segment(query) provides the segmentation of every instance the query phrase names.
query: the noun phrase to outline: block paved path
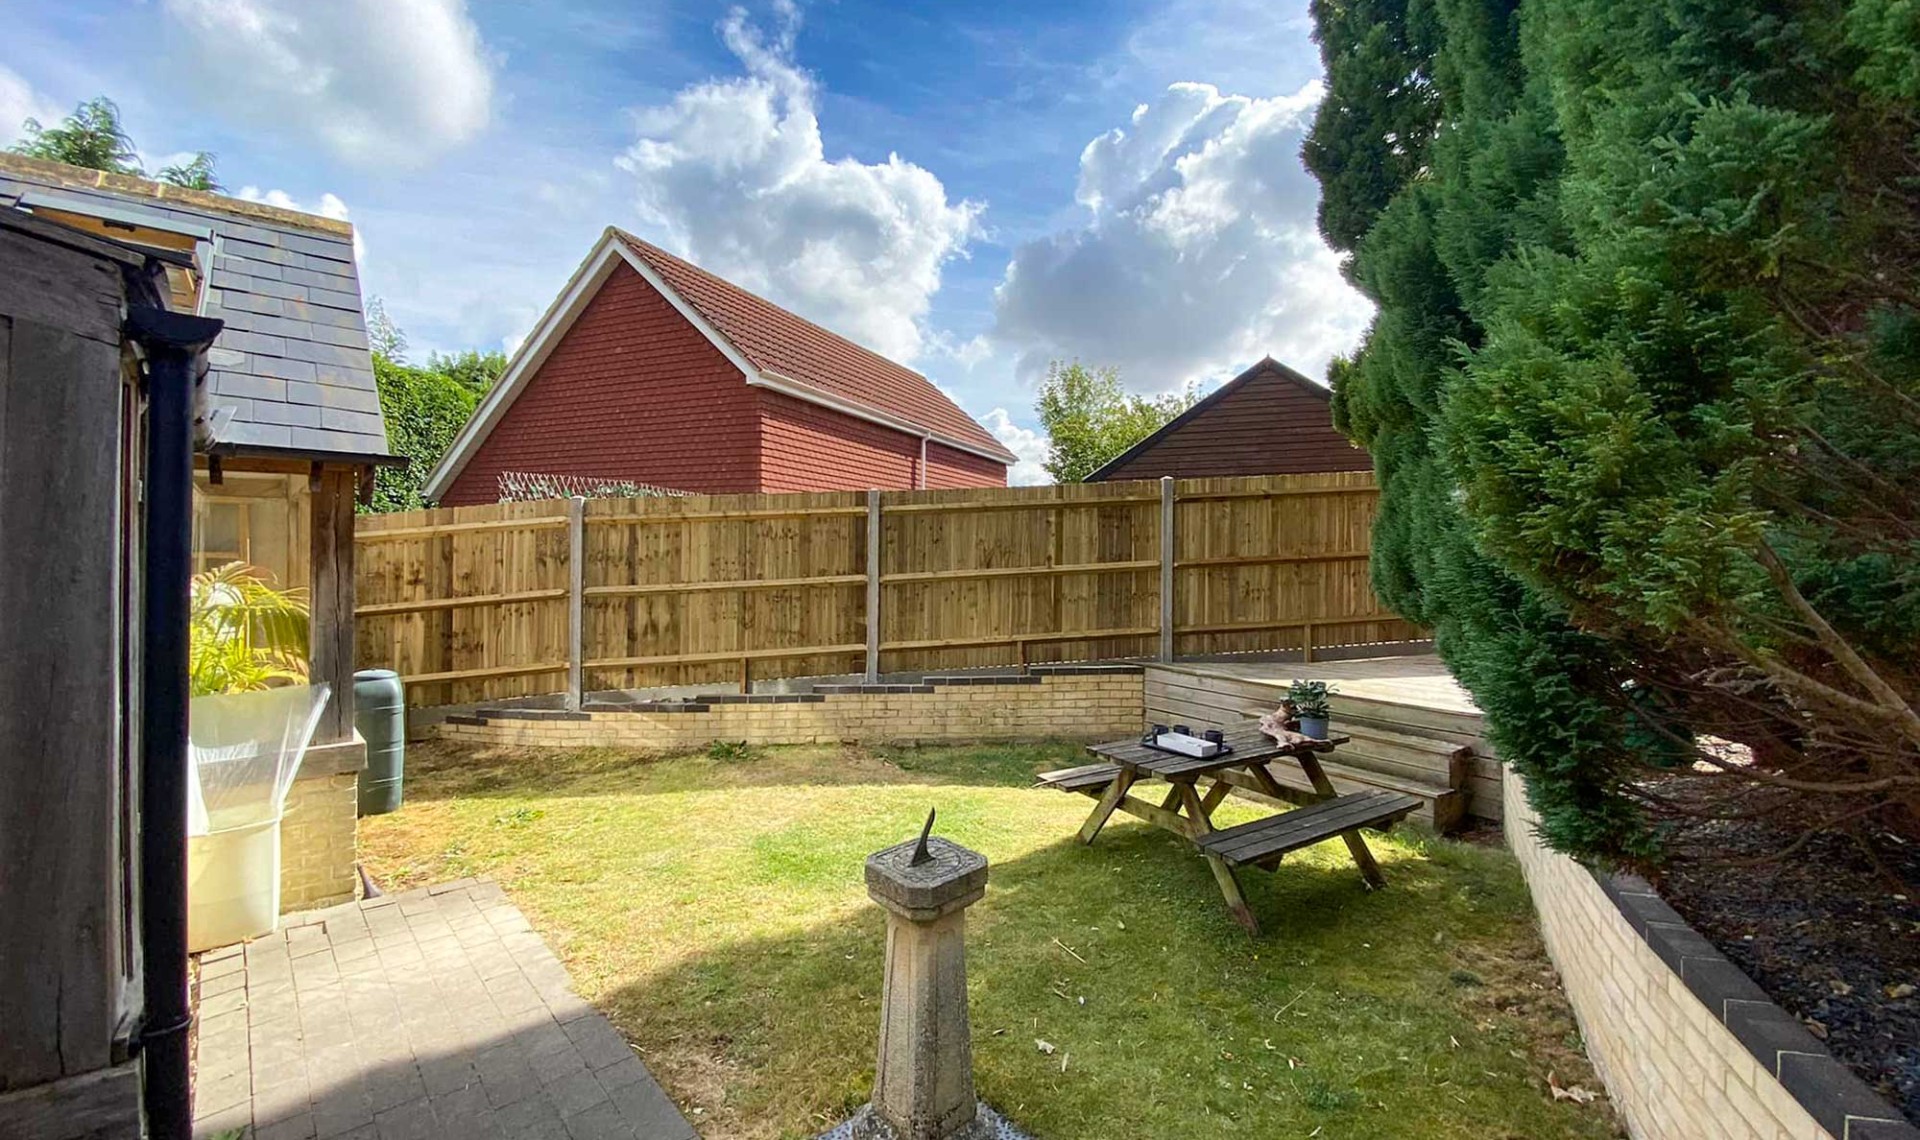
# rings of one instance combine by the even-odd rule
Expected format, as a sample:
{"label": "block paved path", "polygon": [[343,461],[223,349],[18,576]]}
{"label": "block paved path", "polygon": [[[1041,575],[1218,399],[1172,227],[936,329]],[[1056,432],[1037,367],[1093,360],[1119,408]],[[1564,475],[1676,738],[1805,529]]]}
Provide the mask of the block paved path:
{"label": "block paved path", "polygon": [[197,1140],[241,1129],[253,1140],[521,1140],[693,1140],[696,1134],[611,1024],[572,992],[565,970],[495,882],[465,880],[286,917],[281,931],[255,941],[201,957],[195,1108]]}

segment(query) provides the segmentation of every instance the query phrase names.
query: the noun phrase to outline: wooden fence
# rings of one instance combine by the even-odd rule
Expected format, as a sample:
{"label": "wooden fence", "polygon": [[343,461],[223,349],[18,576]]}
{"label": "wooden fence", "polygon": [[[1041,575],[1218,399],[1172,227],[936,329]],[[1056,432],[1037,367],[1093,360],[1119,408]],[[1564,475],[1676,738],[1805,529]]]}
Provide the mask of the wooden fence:
{"label": "wooden fence", "polygon": [[678,685],[742,685],[754,678],[958,669],[1024,663],[1292,649],[1404,641],[1422,634],[1377,603],[1368,584],[1368,545],[1378,494],[1368,472],[993,489],[549,501],[433,510],[361,518],[357,544],[359,664],[398,670],[415,705],[463,703],[538,693]]}

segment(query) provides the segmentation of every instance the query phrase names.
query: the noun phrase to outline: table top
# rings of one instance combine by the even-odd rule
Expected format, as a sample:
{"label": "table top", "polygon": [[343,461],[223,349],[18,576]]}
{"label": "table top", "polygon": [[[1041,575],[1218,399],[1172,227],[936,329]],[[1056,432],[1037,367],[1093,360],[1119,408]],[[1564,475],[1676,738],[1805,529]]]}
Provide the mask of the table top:
{"label": "table top", "polygon": [[1168,779],[1184,779],[1227,768],[1263,763],[1280,757],[1332,750],[1351,738],[1336,734],[1325,740],[1288,732],[1277,740],[1264,733],[1252,722],[1225,730],[1225,741],[1234,751],[1206,758],[1184,756],[1150,747],[1135,739],[1109,742],[1092,746],[1089,751],[1130,769]]}

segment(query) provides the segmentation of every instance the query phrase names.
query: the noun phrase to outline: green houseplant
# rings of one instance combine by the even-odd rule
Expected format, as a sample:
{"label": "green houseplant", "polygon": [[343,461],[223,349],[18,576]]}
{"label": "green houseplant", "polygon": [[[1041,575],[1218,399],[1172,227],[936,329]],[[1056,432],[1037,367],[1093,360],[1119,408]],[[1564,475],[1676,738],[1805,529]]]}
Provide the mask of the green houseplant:
{"label": "green houseplant", "polygon": [[1327,739],[1329,731],[1330,705],[1329,698],[1333,690],[1325,681],[1295,679],[1289,687],[1287,700],[1299,722],[1302,735],[1318,739]]}
{"label": "green houseplant", "polygon": [[309,634],[309,610],[304,589],[276,590],[267,571],[238,561],[198,573],[191,579],[189,672],[192,696],[251,691],[306,681]]}

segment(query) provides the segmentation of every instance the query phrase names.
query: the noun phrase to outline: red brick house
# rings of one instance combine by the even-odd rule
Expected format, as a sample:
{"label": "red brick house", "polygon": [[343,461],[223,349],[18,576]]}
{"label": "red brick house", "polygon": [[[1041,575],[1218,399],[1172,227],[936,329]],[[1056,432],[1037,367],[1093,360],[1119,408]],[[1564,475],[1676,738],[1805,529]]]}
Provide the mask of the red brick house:
{"label": "red brick house", "polygon": [[431,474],[425,495],[445,506],[495,502],[500,473],[519,472],[629,481],[696,493],[769,492],[1003,486],[1013,455],[926,378],[623,231],[610,227]]}
{"label": "red brick house", "polygon": [[1332,426],[1329,390],[1268,356],[1085,478],[1087,482],[1150,479],[1165,477],[1188,478],[1372,470],[1370,454],[1348,440]]}

